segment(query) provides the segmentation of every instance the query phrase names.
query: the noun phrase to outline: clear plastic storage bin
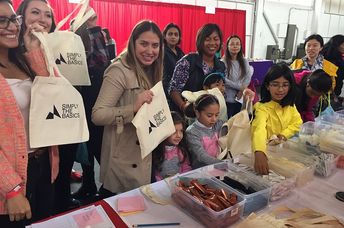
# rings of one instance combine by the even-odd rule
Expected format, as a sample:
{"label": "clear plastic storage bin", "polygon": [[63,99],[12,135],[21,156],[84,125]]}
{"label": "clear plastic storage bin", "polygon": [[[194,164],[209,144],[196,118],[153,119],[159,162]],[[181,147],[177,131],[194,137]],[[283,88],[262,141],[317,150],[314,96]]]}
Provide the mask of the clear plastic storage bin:
{"label": "clear plastic storage bin", "polygon": [[[275,201],[285,197],[289,195],[291,191],[295,188],[296,184],[296,176],[291,176],[287,177],[271,169],[270,170],[270,174],[268,175],[264,175],[263,178],[268,181],[271,187],[270,200],[271,201]],[[239,164],[247,166],[251,168],[252,172],[256,175],[257,175],[254,170],[253,167],[253,160],[252,155],[254,154],[242,154],[239,158]],[[269,178],[272,172],[272,174],[274,173],[282,177],[278,180],[270,179]]]}
{"label": "clear plastic storage bin", "polygon": [[332,114],[328,114],[322,115],[319,117],[317,118],[323,122],[326,122],[330,124],[344,125],[344,115],[343,111],[339,111]]}
{"label": "clear plastic storage bin", "polygon": [[315,122],[307,122],[302,125],[300,130],[299,137],[299,142],[308,145],[315,146],[319,146],[321,151],[330,153],[338,155],[344,155],[344,143],[343,145],[344,137],[344,129],[343,125],[340,125],[322,121]]}
{"label": "clear plastic storage bin", "polygon": [[296,154],[295,159],[303,164],[305,161],[302,156],[299,155],[309,156],[313,158],[315,163],[315,173],[317,176],[326,177],[330,176],[336,169],[336,165],[338,158],[338,156],[334,154],[328,153],[321,151],[319,146],[312,146],[300,143],[301,142],[295,141],[287,141],[286,143],[282,144],[281,149],[285,148],[289,150],[287,151],[292,151],[291,154]]}
{"label": "clear plastic storage bin", "polygon": [[[213,177],[205,175],[205,174],[199,171],[195,171],[180,175],[176,176],[171,179],[170,184],[172,194],[171,196],[174,202],[186,212],[192,216],[198,221],[208,227],[216,227],[221,228],[227,227],[239,220],[242,215],[245,201],[243,197],[232,189],[224,184],[219,180]],[[236,193],[238,203],[232,206],[221,211],[217,212],[206,206],[197,199],[192,196],[188,193],[181,189],[178,185],[179,181],[181,181],[184,183],[188,183],[196,178],[200,183],[205,184],[212,188],[217,189],[223,189],[227,194]]]}
{"label": "clear plastic storage bin", "polygon": [[275,148],[274,151],[269,149],[268,154],[269,164],[269,168],[282,175],[286,177],[296,177],[296,186],[301,187],[305,185],[314,179],[315,163],[312,157],[293,152],[289,150],[289,151],[285,148],[279,146],[279,150]]}
{"label": "clear plastic storage bin", "polygon": [[[243,215],[245,216],[257,211],[267,206],[269,202],[271,187],[269,183],[262,178],[246,171],[236,165],[232,163],[226,162],[219,163],[209,166],[202,168],[202,171],[208,175],[214,173],[212,170],[224,170],[223,182],[235,190],[238,194],[243,196],[245,200],[244,212]],[[249,190],[254,190],[254,193],[248,194],[241,190],[240,191],[240,187],[244,187]]]}

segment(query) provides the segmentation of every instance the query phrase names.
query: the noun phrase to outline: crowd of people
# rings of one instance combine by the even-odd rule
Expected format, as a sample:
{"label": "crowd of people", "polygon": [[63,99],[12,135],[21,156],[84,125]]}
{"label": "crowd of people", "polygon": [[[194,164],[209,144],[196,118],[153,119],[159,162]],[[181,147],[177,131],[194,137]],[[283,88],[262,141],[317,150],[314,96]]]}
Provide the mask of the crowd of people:
{"label": "crowd of people", "polygon": [[[47,64],[39,41],[32,32],[53,32],[56,26],[53,12],[47,0],[23,0],[15,13],[10,0],[0,0],[0,126],[0,227],[20,227],[80,205],[78,200],[93,197],[98,192],[101,197],[108,197],[180,173],[221,161],[218,157],[220,151],[218,143],[221,127],[228,119],[239,113],[246,101],[252,101],[256,94],[248,88],[254,71],[243,54],[241,37],[234,35],[229,37],[222,48],[223,40],[222,32],[218,25],[212,23],[206,24],[199,29],[196,38],[196,51],[185,55],[180,46],[182,34],[178,25],[169,23],[162,32],[156,23],[146,20],[139,22],[132,30],[125,50],[116,57],[113,41],[106,30],[97,25],[97,16],[90,17],[76,32],[80,36],[85,47],[91,86],[77,87],[83,98],[90,137],[86,143],[89,164],[82,165],[83,179],[81,188],[71,195],[70,176],[79,144],[53,145],[43,148],[31,148],[29,142],[29,121],[31,88],[35,75],[48,76]],[[343,100],[341,96],[344,76],[344,35],[335,35],[325,45],[321,35],[313,34],[305,40],[306,56],[293,62],[290,66],[285,63],[274,64],[267,72],[260,88],[260,101],[255,104],[252,125],[252,150],[255,159],[254,168],[259,174],[267,174],[269,170],[266,153],[267,142],[280,143],[297,134],[303,122],[312,121],[321,110],[318,106],[324,96],[330,96],[334,107],[341,108]],[[176,131],[161,143],[151,154],[142,159],[136,129],[131,122],[143,103],[150,103],[154,98],[151,88],[162,80]],[[194,102],[190,102],[181,94],[185,91],[194,92],[218,88],[226,104],[225,110],[226,118],[220,118],[221,105],[218,98],[210,93],[201,94]],[[99,191],[95,183],[94,157],[100,165],[100,181],[102,185]],[[222,49],[224,53],[222,59],[216,56]]]}

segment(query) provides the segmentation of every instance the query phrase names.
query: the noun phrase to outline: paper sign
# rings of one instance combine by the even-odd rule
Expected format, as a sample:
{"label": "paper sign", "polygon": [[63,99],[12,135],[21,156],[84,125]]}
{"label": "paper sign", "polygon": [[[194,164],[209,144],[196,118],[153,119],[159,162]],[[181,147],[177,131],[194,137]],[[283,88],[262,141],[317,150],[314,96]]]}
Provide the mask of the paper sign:
{"label": "paper sign", "polygon": [[96,209],[95,207],[94,209],[87,211],[74,215],[73,214],[73,218],[77,224],[79,228],[88,228],[90,227],[104,222],[102,218]]}
{"label": "paper sign", "polygon": [[208,14],[215,14],[215,8],[216,10],[215,6],[206,6],[206,8],[205,13]]}
{"label": "paper sign", "polygon": [[120,212],[128,212],[141,211],[145,210],[144,197],[140,195],[136,195],[138,196],[122,197],[117,200],[117,205],[119,213]]}

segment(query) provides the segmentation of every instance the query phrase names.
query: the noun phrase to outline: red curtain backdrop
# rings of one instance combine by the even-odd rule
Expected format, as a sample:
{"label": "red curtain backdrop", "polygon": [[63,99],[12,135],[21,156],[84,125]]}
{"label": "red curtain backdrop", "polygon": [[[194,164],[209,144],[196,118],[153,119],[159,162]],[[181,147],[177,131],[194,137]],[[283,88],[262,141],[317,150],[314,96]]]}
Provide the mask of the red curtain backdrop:
{"label": "red curtain backdrop", "polygon": [[[223,32],[223,39],[224,45],[226,40],[230,35],[237,34],[245,42],[245,31],[246,12],[241,10],[221,9],[217,8],[215,14],[205,14],[205,7],[193,6],[178,4],[174,4],[155,2],[138,1],[130,0],[125,1],[121,0],[90,0],[90,4],[98,14],[98,24],[109,29],[111,36],[115,39],[117,46],[117,54],[124,49],[131,31],[137,22],[144,19],[148,19],[157,23],[162,30],[168,23],[172,22],[180,26],[182,33],[182,38],[181,47],[185,53],[196,50],[195,40],[198,29],[203,25],[207,23],[217,23]],[[75,8],[76,4],[68,3],[68,0],[49,0],[54,12],[56,21],[60,21],[63,18]],[[22,0],[13,0],[15,10]],[[243,48],[245,48],[245,43],[243,43]]]}

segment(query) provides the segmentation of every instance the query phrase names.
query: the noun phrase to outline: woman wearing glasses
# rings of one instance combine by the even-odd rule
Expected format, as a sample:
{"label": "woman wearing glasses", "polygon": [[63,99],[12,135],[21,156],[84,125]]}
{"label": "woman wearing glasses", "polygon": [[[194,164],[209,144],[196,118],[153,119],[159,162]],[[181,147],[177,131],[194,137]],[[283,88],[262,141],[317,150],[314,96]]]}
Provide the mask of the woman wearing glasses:
{"label": "woman wearing glasses", "polygon": [[34,204],[30,204],[25,194],[27,191],[27,168],[31,150],[28,144],[28,121],[30,101],[30,91],[34,75],[39,74],[43,75],[47,73],[43,56],[39,46],[39,42],[31,35],[29,30],[25,33],[23,37],[25,45],[27,51],[24,57],[18,49],[19,42],[18,40],[22,18],[15,14],[10,0],[0,0],[0,127],[0,221],[1,227],[24,227],[24,219],[31,219],[31,213],[36,213],[31,209]]}
{"label": "woman wearing glasses", "polygon": [[261,89],[261,98],[260,102],[256,103],[254,107],[254,118],[252,124],[252,147],[255,157],[255,170],[260,174],[269,174],[269,169],[267,159],[266,145],[271,143],[275,145],[286,140],[298,132],[302,123],[300,115],[295,106],[296,92],[296,86],[294,77],[292,72],[285,63],[279,63],[271,67],[265,76]]}

